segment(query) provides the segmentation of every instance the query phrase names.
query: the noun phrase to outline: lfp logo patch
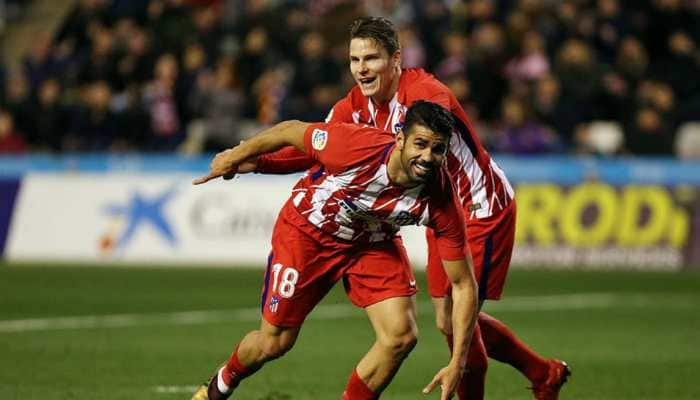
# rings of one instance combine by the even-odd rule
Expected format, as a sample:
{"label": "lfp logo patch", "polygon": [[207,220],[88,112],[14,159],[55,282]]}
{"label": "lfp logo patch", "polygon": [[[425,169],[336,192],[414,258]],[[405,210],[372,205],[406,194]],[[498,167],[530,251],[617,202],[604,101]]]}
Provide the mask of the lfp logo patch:
{"label": "lfp logo patch", "polygon": [[326,146],[328,139],[328,132],[318,129],[314,129],[311,140],[313,148],[318,151],[323,150]]}

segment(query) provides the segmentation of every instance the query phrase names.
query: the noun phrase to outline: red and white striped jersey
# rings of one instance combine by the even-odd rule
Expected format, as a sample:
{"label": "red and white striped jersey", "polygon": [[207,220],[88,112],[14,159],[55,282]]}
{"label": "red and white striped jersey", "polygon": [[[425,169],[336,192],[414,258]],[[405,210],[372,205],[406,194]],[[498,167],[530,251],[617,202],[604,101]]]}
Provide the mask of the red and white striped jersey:
{"label": "red and white striped jersey", "polygon": [[316,162],[316,166],[307,172],[295,186],[291,196],[279,214],[302,229],[319,230],[343,241],[363,243],[389,240],[395,237],[401,225],[426,225],[435,230],[442,259],[453,260],[463,258],[465,238],[464,227],[464,217],[448,174],[442,168],[429,182],[409,188],[393,184],[388,176],[387,163],[396,141],[393,134],[376,128],[345,123],[318,123],[310,126],[305,133],[305,152]]}
{"label": "red and white striped jersey", "polygon": [[396,133],[401,127],[408,109],[416,100],[424,100],[436,103],[451,111],[455,119],[456,129],[450,143],[450,153],[448,157],[448,169],[456,185],[461,203],[469,219],[489,217],[504,209],[513,199],[514,192],[504,173],[482,146],[476,135],[466,114],[451,91],[433,76],[421,69],[404,69],[401,74],[397,92],[389,103],[379,107],[370,99],[362,95],[361,90],[356,85],[345,97],[335,104],[325,122],[349,122],[373,126]]}

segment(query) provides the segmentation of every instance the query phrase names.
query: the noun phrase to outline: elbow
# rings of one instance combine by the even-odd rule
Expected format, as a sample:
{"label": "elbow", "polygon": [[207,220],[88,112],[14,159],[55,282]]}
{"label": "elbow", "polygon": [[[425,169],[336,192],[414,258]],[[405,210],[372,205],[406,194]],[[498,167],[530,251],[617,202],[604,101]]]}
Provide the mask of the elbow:
{"label": "elbow", "polygon": [[304,127],[309,124],[303,122],[299,120],[288,120],[280,122],[276,126],[282,129],[297,129],[304,128]]}

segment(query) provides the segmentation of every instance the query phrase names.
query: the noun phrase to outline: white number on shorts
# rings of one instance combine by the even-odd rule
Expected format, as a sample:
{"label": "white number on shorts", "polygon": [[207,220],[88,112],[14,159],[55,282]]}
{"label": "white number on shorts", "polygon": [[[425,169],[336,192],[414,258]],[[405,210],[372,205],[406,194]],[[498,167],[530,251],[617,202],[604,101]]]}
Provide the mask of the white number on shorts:
{"label": "white number on shorts", "polygon": [[[277,292],[281,297],[288,298],[292,297],[295,291],[295,286],[299,278],[299,274],[297,270],[291,267],[285,268],[280,263],[273,265],[273,292]],[[282,273],[278,285],[278,280],[280,273],[280,271],[284,268]],[[279,291],[277,290],[279,286]]]}

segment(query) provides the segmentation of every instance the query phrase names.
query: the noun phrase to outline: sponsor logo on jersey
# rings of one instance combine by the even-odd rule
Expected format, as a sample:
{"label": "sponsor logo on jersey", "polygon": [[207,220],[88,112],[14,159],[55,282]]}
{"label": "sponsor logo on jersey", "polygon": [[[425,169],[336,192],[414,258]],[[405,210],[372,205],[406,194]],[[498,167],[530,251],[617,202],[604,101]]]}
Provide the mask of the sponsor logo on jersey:
{"label": "sponsor logo on jersey", "polygon": [[319,151],[323,150],[326,146],[328,139],[328,132],[318,129],[314,129],[311,140],[312,146],[315,150]]}
{"label": "sponsor logo on jersey", "polygon": [[416,216],[412,215],[410,212],[404,210],[404,211],[399,212],[395,218],[394,217],[394,222],[398,225],[404,226],[409,225],[418,225],[418,221]]}

